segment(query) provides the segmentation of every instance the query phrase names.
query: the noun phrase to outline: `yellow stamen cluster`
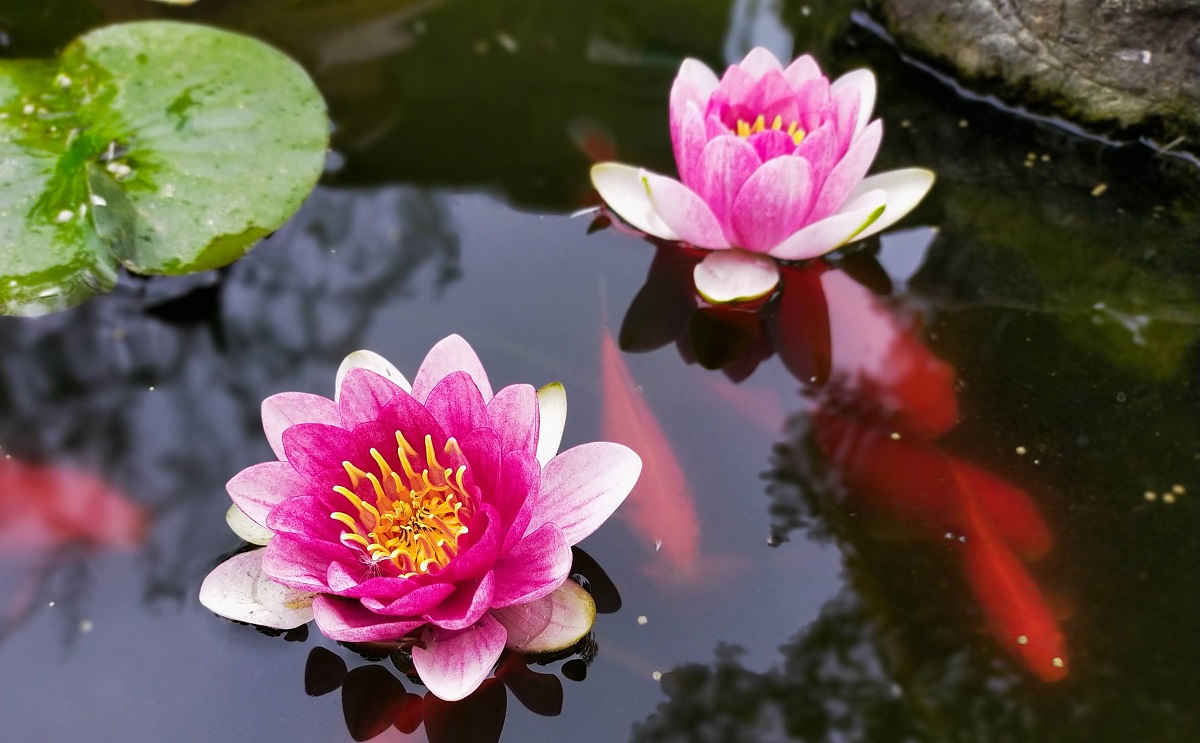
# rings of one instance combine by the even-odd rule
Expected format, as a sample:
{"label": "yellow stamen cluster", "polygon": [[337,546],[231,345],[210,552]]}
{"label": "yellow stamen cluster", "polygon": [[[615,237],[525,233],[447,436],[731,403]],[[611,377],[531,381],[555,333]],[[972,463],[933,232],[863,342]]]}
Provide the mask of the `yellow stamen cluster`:
{"label": "yellow stamen cluster", "polygon": [[[430,434],[425,436],[424,459],[397,430],[397,456],[403,472],[394,471],[385,458],[374,447],[369,451],[379,470],[378,474],[364,471],[347,461],[342,464],[350,479],[351,487],[337,486],[332,488],[354,506],[354,513],[334,512],[330,516],[350,529],[341,533],[341,542],[357,548],[374,564],[389,560],[403,577],[426,573],[435,565],[445,567],[458,551],[458,539],[469,530],[466,524],[473,509],[463,481],[467,466],[462,464],[456,469],[439,464]],[[363,480],[369,481],[374,492],[374,504],[360,497],[354,491]],[[454,438],[449,438],[443,453],[462,453]]]}
{"label": "yellow stamen cluster", "polygon": [[[744,138],[767,129],[765,116],[760,114],[752,124],[739,119],[736,126],[737,136]],[[807,133],[800,127],[798,122],[792,121],[785,131],[792,138],[796,145],[799,145]],[[782,116],[776,115],[769,128],[773,130],[783,130]]]}

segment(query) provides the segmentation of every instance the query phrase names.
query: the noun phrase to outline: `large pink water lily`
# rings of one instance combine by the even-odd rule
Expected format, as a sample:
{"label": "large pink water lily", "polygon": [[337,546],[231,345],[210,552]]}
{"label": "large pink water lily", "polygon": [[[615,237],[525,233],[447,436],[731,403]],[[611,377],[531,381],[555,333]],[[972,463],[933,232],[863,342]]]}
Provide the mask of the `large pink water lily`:
{"label": "large pink water lily", "polygon": [[411,385],[392,365],[370,351],[351,354],[339,369],[335,400],[303,393],[282,393],[263,401],[263,426],[279,461],[255,465],[236,475],[227,486],[235,505],[228,517],[236,532],[266,548],[238,555],[214,569],[201,588],[201,603],[228,618],[281,628],[295,627],[313,618],[328,637],[349,642],[411,644],[414,666],[431,692],[448,701],[464,698],[483,682],[506,646],[526,652],[547,652],[571,646],[591,628],[596,609],[587,593],[569,579],[573,545],[597,529],[628,495],[642,469],[639,457],[625,446],[604,442],[587,443],[557,454],[567,410],[562,385],[506,387],[494,393],[477,355],[461,337],[449,336],[430,350]]}
{"label": "large pink water lily", "polygon": [[785,68],[767,49],[755,48],[719,80],[710,68],[693,58],[683,61],[670,93],[670,128],[680,180],[628,165],[602,162],[591,169],[592,183],[611,209],[637,229],[665,240],[679,240],[714,251],[694,269],[697,290],[712,302],[728,302],[764,296],[778,284],[779,274],[773,259],[795,261],[822,256],[854,239],[867,237],[895,223],[918,203],[933,185],[933,173],[920,169],[904,169],[865,177],[881,144],[882,121],[871,119],[876,93],[876,81],[870,70],[854,70],[830,83],[811,56],[801,56]]}

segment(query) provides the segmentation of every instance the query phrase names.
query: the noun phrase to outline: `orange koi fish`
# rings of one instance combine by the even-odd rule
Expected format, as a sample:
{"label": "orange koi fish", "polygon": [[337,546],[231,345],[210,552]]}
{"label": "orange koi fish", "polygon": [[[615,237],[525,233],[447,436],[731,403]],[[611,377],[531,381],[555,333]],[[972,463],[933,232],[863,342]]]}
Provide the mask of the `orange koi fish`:
{"label": "orange koi fish", "polygon": [[[964,500],[969,524],[966,530],[966,542],[962,544],[963,568],[969,587],[987,618],[993,633],[1003,646],[1039,679],[1048,682],[1058,681],[1069,675],[1064,637],[1049,607],[1032,578],[1004,541],[996,535],[983,511],[972,497]],[[960,484],[966,492],[974,493],[970,483],[964,481]]]}
{"label": "orange koi fish", "polygon": [[693,495],[676,455],[631,375],[613,338],[606,329],[602,334],[602,385],[604,406],[602,427],[604,439],[629,446],[641,456],[644,465],[639,480],[618,513],[624,516],[649,547],[661,553],[673,570],[684,577],[695,574],[699,549],[700,529]]}

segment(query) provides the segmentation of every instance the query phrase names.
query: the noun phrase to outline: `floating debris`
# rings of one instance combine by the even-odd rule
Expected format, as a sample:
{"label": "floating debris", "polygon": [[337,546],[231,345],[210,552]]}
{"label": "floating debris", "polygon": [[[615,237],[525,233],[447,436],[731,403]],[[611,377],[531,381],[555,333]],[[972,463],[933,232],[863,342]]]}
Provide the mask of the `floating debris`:
{"label": "floating debris", "polygon": [[1098,197],[1104,194],[1108,190],[1108,185],[1103,182],[1099,182],[1091,191],[1091,195],[1094,197]]}

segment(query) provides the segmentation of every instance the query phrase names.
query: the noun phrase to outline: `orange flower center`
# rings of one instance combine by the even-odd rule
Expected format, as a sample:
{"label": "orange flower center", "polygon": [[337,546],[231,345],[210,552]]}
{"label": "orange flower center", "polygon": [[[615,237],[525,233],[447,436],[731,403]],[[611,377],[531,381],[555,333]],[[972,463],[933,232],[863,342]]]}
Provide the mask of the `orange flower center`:
{"label": "orange flower center", "polygon": [[[378,474],[364,471],[347,461],[342,463],[350,479],[351,487],[335,486],[334,491],[343,496],[353,507],[353,511],[331,513],[331,517],[350,529],[341,533],[341,543],[359,550],[374,564],[390,560],[403,578],[426,573],[434,566],[445,567],[458,551],[458,539],[469,531],[466,524],[473,509],[463,482],[467,469],[465,464],[456,468],[444,467],[439,463],[430,434],[425,437],[424,458],[407,442],[402,433],[396,431],[397,453],[402,471],[396,472],[376,448],[369,451],[378,468]],[[353,492],[363,480],[369,481],[374,492],[374,504]],[[455,439],[449,438],[443,453],[463,455]]]}
{"label": "orange flower center", "polygon": [[[760,114],[752,124],[739,118],[736,125],[736,132],[739,137],[747,138],[753,134],[763,131],[767,129],[765,116]],[[786,133],[792,138],[796,145],[799,145],[807,133],[800,127],[799,122],[793,121],[787,126]],[[773,130],[783,130],[783,122],[782,117],[777,115],[772,122],[769,128]]]}

